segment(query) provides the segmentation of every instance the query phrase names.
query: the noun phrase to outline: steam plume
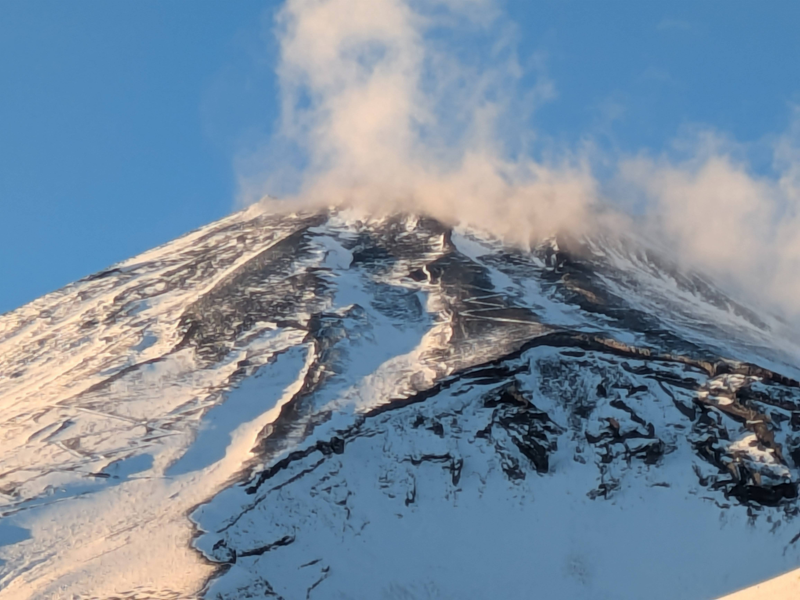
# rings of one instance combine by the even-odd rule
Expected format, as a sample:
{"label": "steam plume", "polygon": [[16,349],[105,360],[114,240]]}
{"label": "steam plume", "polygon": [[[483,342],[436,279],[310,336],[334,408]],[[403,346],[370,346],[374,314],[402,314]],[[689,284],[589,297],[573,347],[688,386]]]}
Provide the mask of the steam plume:
{"label": "steam plume", "polygon": [[[285,176],[294,171],[278,160],[255,188],[261,192],[287,192],[306,201],[327,204],[355,204],[379,211],[398,209],[423,212],[444,220],[480,223],[501,235],[518,240],[584,222],[587,209],[596,199],[595,183],[586,161],[566,153],[549,164],[519,155],[511,156],[509,138],[498,134],[511,109],[528,113],[554,94],[552,84],[543,76],[519,103],[517,90],[522,71],[516,61],[508,27],[492,2],[485,0],[440,0],[420,5],[404,0],[288,0],[277,20],[281,54],[279,71],[283,113],[279,143],[283,155],[290,150],[306,164],[294,181]],[[453,29],[484,45],[489,57],[464,64],[436,42],[437,37],[445,38]],[[525,145],[521,136],[514,143]]]}
{"label": "steam plume", "polygon": [[689,159],[677,162],[661,158],[638,157],[622,160],[619,168],[620,176],[645,197],[652,225],[668,240],[678,256],[691,266],[710,272],[752,293],[777,302],[790,314],[800,315],[800,151],[800,118],[796,118],[794,126],[773,145],[774,164],[772,175],[756,175],[745,160],[735,158],[735,148],[714,135],[705,135]]}
{"label": "steam plume", "polygon": [[[588,154],[564,149],[534,159],[535,133],[526,126],[532,113],[543,103],[555,99],[555,86],[541,70],[534,85],[521,86],[523,70],[514,51],[514,27],[491,0],[287,0],[275,23],[280,49],[279,79],[282,97],[281,127],[253,174],[242,179],[243,197],[251,201],[268,194],[321,205],[359,205],[375,212],[401,210],[427,213],[444,221],[477,224],[510,241],[526,244],[534,237],[565,229],[579,232],[590,226],[600,205],[625,206],[625,198],[600,199],[601,185],[593,175]],[[613,163],[626,192],[646,201],[647,220],[685,262],[779,303],[789,313],[797,313],[800,283],[800,116],[792,130],[774,144],[774,174],[757,176],[718,136],[706,136],[683,162],[644,155],[601,157],[606,169]]]}

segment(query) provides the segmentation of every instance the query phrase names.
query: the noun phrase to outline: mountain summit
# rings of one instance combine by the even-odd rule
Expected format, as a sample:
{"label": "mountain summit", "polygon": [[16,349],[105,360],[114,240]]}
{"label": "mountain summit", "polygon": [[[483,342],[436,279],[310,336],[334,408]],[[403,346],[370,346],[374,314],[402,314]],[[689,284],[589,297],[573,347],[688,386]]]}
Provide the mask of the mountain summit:
{"label": "mountain summit", "polygon": [[698,274],[684,271],[635,235],[555,236],[529,248],[513,247],[475,228],[455,227],[415,214],[372,217],[347,208],[274,215],[257,205],[0,316],[0,598],[203,598],[569,599],[712,598],[795,567],[800,561],[797,485],[800,463],[800,372],[789,324],[746,306]]}

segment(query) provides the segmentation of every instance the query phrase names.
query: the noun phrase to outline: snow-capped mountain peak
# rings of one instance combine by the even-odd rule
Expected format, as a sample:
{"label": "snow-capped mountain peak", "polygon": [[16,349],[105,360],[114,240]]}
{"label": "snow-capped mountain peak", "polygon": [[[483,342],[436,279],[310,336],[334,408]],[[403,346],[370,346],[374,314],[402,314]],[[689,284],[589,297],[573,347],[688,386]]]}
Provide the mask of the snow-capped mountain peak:
{"label": "snow-capped mountain peak", "polygon": [[800,374],[788,324],[744,305],[698,274],[685,272],[634,235],[554,236],[523,250],[474,228],[454,227],[419,215],[370,216],[348,208],[275,215],[255,206],[0,316],[0,505],[0,598],[624,598],[711,598],[796,566],[800,555],[797,486],[800,446]]}

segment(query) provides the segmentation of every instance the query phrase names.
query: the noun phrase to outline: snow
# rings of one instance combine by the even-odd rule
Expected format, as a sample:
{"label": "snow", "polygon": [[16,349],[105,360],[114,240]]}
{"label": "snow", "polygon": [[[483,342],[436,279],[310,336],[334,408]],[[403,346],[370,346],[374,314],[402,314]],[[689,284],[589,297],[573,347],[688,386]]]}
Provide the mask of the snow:
{"label": "snow", "polygon": [[[705,402],[721,423],[741,389],[774,390],[757,377],[730,373],[712,377],[695,367],[658,360],[659,375],[637,375],[654,362],[567,348],[535,347],[507,360],[521,345],[560,330],[646,347],[644,336],[606,315],[567,301],[554,259],[512,249],[478,231],[456,228],[449,237],[417,217],[370,216],[351,209],[320,215],[270,215],[259,207],[243,211],[55,292],[0,318],[0,599],[109,597],[197,598],[234,547],[239,555],[206,594],[237,598],[244,588],[263,596],[271,585],[286,597],[471,598],[532,598],[636,598],[713,597],[798,566],[797,524],[778,507],[762,507],[754,520],[747,508],[698,483],[718,470],[699,459],[692,447],[693,424],[678,408]],[[792,343],[731,312],[693,295],[655,267],[612,245],[594,248],[611,266],[597,277],[630,308],[640,309],[677,334],[730,361],[750,361],[792,376]],[[539,473],[518,450],[513,426],[492,440],[477,435],[495,413],[481,402],[511,380],[553,422],[538,441],[551,445],[549,468]],[[796,480],[796,467],[787,465],[751,431],[754,423],[726,422],[725,454],[777,479]],[[247,490],[269,467],[299,451],[308,452],[251,493]],[[270,249],[280,248],[297,232],[306,232],[284,259],[268,262]],[[471,368],[496,369],[498,360],[515,375],[464,376]],[[514,458],[527,475],[512,482],[502,465]],[[349,430],[342,455],[319,450]],[[667,449],[657,466],[641,459],[662,441]],[[272,436],[292,409],[299,412],[281,437]],[[243,309],[214,294],[229,285]],[[212,331],[192,336],[187,314]],[[250,300],[281,310],[247,313]],[[685,388],[658,380],[663,374],[683,382]],[[374,243],[386,258],[371,259]],[[607,494],[600,487],[612,481],[619,485]],[[562,252],[554,237],[548,251]],[[422,394],[427,400],[402,407]]]}
{"label": "snow", "polygon": [[[347,441],[343,455],[325,457],[317,451],[262,484],[253,496],[240,486],[227,489],[193,516],[208,532],[197,541],[203,551],[221,560],[235,547],[239,557],[209,591],[210,598],[249,597],[263,581],[284,598],[304,597],[315,584],[322,597],[376,597],[487,598],[502,592],[503,598],[639,598],[712,597],[797,563],[799,550],[784,551],[792,531],[783,528],[777,535],[751,525],[745,506],[721,513],[715,502],[700,498],[686,440],[672,439],[677,447],[658,468],[635,466],[621,476],[621,488],[608,500],[590,499],[586,493],[598,484],[593,448],[582,443],[582,435],[562,436],[551,473],[512,482],[501,472],[490,442],[473,436],[488,415],[475,400],[493,388],[465,382],[425,403],[378,416]],[[679,422],[683,419],[663,392],[654,405],[637,405],[644,417]],[[568,417],[553,395],[536,396],[539,409],[550,409],[562,428],[569,430]],[[421,457],[446,455],[464,461],[458,484],[450,480],[451,459],[426,461]],[[445,431],[441,437],[411,423],[419,419],[440,421]],[[259,555],[250,551],[284,538],[292,542]],[[536,351],[524,358],[532,363],[549,360],[551,351]],[[531,388],[541,388],[535,370],[521,382]],[[573,455],[581,446],[585,462],[574,462]]]}
{"label": "snow", "polygon": [[721,598],[720,600],[766,600],[795,598],[800,597],[800,569],[798,569],[761,583],[746,589]]}
{"label": "snow", "polygon": [[770,475],[776,479],[791,478],[791,471],[776,458],[774,450],[764,447],[759,441],[755,434],[750,434],[732,442],[728,447],[728,451],[735,457],[745,461],[758,468],[762,473],[766,471]]}
{"label": "snow", "polygon": [[[127,262],[107,277],[80,282],[1,317],[0,373],[23,372],[18,376],[0,378],[4,425],[0,439],[2,525],[6,531],[27,531],[27,539],[0,548],[5,563],[0,578],[2,598],[71,597],[72,592],[89,589],[98,594],[110,594],[146,583],[165,589],[198,590],[212,570],[189,546],[195,531],[184,514],[236,476],[250,455],[257,433],[276,416],[274,409],[284,401],[283,388],[295,389],[305,365],[304,332],[262,324],[265,334],[254,336],[221,363],[205,369],[190,349],[175,350],[179,343],[178,318],[185,306],[247,261],[286,229],[261,230],[256,223],[226,235],[225,228],[240,221],[237,215]],[[251,372],[266,363],[273,376],[260,398],[248,400],[233,392],[225,415],[215,411],[213,423],[203,416],[224,398],[243,359],[249,359]],[[217,268],[193,282],[191,273],[203,249],[198,241],[203,239]],[[234,238],[248,234],[262,240],[247,250]],[[183,279],[183,286],[165,286],[174,272]],[[198,444],[186,452],[199,427]],[[224,233],[214,237],[215,226]],[[120,572],[119,563],[131,567]]]}

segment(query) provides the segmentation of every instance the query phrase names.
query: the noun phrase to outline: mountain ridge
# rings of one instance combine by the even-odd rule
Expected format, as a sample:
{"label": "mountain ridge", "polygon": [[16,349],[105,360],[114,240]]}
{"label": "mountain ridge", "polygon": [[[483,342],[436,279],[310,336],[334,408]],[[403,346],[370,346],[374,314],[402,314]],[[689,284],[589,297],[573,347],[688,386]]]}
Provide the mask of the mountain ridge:
{"label": "mountain ridge", "polygon": [[[551,543],[561,535],[542,520],[547,512],[602,530],[609,524],[630,534],[659,520],[642,507],[679,505],[673,528],[657,526],[644,555],[694,536],[687,522],[707,532],[697,547],[720,553],[701,574],[689,559],[663,554],[663,566],[688,572],[685,594],[709,598],[797,565],[796,528],[800,414],[795,347],[781,322],[738,303],[700,275],[686,273],[635,238],[554,236],[528,249],[515,247],[478,230],[414,215],[371,216],[349,208],[276,215],[255,206],[0,316],[0,390],[6,414],[0,479],[3,521],[28,533],[26,539],[0,547],[0,597],[245,597],[355,597],[368,588],[372,597],[529,597],[530,589],[512,570],[499,588],[487,572],[462,573],[466,553],[427,555],[425,547],[485,520],[498,528],[481,533],[503,558],[549,553],[514,530],[527,531]],[[639,597],[648,582],[613,583],[622,573],[599,554],[584,551],[577,531],[572,541],[555,549],[537,573],[549,597]],[[391,566],[404,563],[385,539],[421,556],[401,576]],[[339,556],[373,557],[375,575],[368,577]],[[721,540],[748,540],[754,546],[737,559]],[[498,507],[517,513],[517,524],[496,519]],[[400,528],[392,519],[427,527],[428,533]],[[136,568],[121,574],[113,566],[123,558]],[[618,521],[619,505],[632,512],[630,522]],[[517,541],[503,550],[501,532]],[[444,520],[437,535],[432,513]]]}

